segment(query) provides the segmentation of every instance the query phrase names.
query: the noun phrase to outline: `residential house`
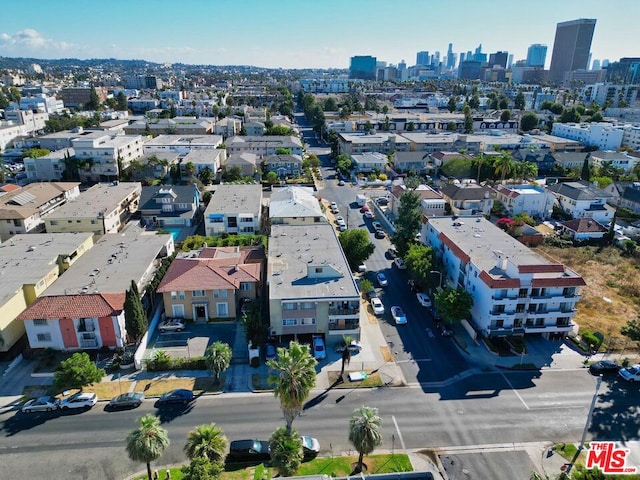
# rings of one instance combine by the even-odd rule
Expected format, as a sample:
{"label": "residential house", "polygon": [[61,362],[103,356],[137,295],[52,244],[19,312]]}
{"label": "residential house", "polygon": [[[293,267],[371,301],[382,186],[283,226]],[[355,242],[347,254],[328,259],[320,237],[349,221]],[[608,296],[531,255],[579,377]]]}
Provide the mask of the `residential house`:
{"label": "residential house", "polygon": [[614,182],[603,189],[603,190],[611,195],[611,199],[607,202],[612,205],[619,207],[626,208],[640,215],[640,182]]}
{"label": "residential house", "polygon": [[68,202],[77,198],[80,194],[78,182],[51,182],[49,183],[32,183],[13,191],[0,196],[0,240],[5,241],[14,235],[22,233],[40,233],[45,231],[44,217],[53,212]]}
{"label": "residential house", "polygon": [[341,340],[343,335],[359,335],[360,301],[360,294],[357,286],[332,225],[324,222],[312,225],[272,225],[269,245],[267,282],[269,287],[269,300],[270,334],[285,339],[293,339],[310,340],[312,334],[322,334],[336,340]]}
{"label": "residential house", "polygon": [[588,153],[582,152],[571,152],[564,151],[560,152],[550,152],[546,155],[554,159],[556,166],[560,168],[572,170],[577,171],[581,169],[584,163],[585,158],[589,157]]}
{"label": "residential house", "polygon": [[228,155],[247,152],[256,154],[258,157],[263,158],[267,156],[276,154],[279,149],[288,149],[291,154],[302,156],[303,150],[301,141],[298,137],[292,136],[235,136],[228,139],[225,143]]}
{"label": "residential house", "polygon": [[266,131],[265,123],[258,121],[248,121],[243,124],[247,136],[263,136]]}
{"label": "residential house", "polygon": [[227,157],[227,153],[225,149],[200,149],[196,150],[193,150],[184,156],[180,164],[180,169],[182,178],[188,180],[191,176],[196,176],[203,170],[208,168],[214,176],[217,174]]}
{"label": "residential house", "polygon": [[29,306],[73,264],[93,247],[93,239],[91,234],[68,234],[20,234],[12,237],[10,241],[0,244],[0,275],[2,279],[0,283],[0,334],[4,342],[0,345],[0,352],[6,352],[15,348],[20,348],[20,340],[25,334],[24,324],[16,318]]}
{"label": "residential house", "polygon": [[622,151],[621,152],[613,151],[596,151],[591,153],[591,162],[597,166],[602,166],[603,164],[607,164],[613,167],[621,170],[628,174],[632,172],[640,161],[640,158],[630,155],[626,152]]}
{"label": "residential house", "polygon": [[408,172],[412,171],[419,174],[429,173],[432,169],[429,163],[429,156],[425,152],[415,151],[409,152],[395,152],[392,157],[391,161],[393,164],[393,169],[398,172]]}
{"label": "residential house", "polygon": [[440,168],[446,163],[454,159],[461,159],[470,160],[474,157],[466,153],[462,153],[455,151],[436,151],[427,155],[429,162],[428,169],[433,172],[433,175],[437,175]]}
{"label": "residential house", "polygon": [[184,186],[175,185],[171,186],[143,186],[140,197],[140,210],[142,224],[156,227],[161,229],[189,227],[193,226],[195,217],[199,207],[201,193],[195,184]]}
{"label": "residential house", "polygon": [[441,193],[447,203],[451,206],[451,210],[454,215],[489,215],[491,211],[495,197],[495,195],[489,187],[478,185],[474,183],[465,183],[461,184],[450,184],[446,185],[441,188]]}
{"label": "residential house", "polygon": [[501,203],[510,217],[521,213],[525,213],[532,217],[543,219],[548,219],[551,215],[555,199],[554,195],[543,187],[533,184],[520,184],[506,185],[498,184],[494,189],[495,199]]}
{"label": "residential house", "polygon": [[612,220],[615,210],[606,203],[613,197],[593,184],[585,181],[576,181],[553,184],[547,188],[553,193],[559,206],[565,213],[569,214],[574,218],[588,217],[602,224],[607,224]]}
{"label": "residential house", "polygon": [[48,214],[44,219],[46,231],[50,233],[85,232],[90,232],[99,237],[107,233],[117,233],[123,228],[132,214],[138,210],[142,185],[138,182],[114,182],[107,184],[96,184],[55,211]]}
{"label": "residential house", "polygon": [[205,232],[207,236],[219,235],[223,233],[234,234],[254,234],[260,231],[262,215],[262,187],[258,184],[253,184],[227,185],[223,184],[216,187],[204,213],[205,227]]}
{"label": "residential house", "polygon": [[356,173],[367,173],[375,171],[385,172],[388,164],[388,159],[386,155],[376,152],[367,152],[369,153],[357,154],[351,154],[350,157]]}
{"label": "residential house", "polygon": [[242,119],[235,117],[225,117],[215,123],[214,128],[214,133],[221,136],[225,139],[239,134],[242,126]]}
{"label": "residential house", "polygon": [[321,223],[327,223],[327,218],[323,212],[318,198],[314,196],[314,192],[312,188],[308,187],[289,186],[280,188],[274,188],[270,197],[269,210],[269,221],[270,225],[303,225]]}
{"label": "residential house", "polygon": [[568,235],[575,241],[598,240],[604,239],[608,232],[607,228],[591,218],[587,218],[583,217],[561,222],[559,222],[558,232],[561,234]]}
{"label": "residential house", "polygon": [[243,176],[249,176],[253,177],[257,171],[258,159],[256,154],[245,152],[238,154],[234,154],[228,157],[223,167],[227,170],[232,169],[230,168],[238,167],[242,173]]}
{"label": "residential house", "polygon": [[[441,216],[445,214],[445,208],[446,202],[442,195],[429,186],[425,185],[419,185],[414,191],[420,198],[420,204],[423,216]],[[393,185],[390,192],[390,203],[389,208],[397,218],[402,196],[407,190],[406,184]]]}
{"label": "residential house", "polygon": [[264,164],[267,172],[275,172],[279,178],[285,178],[288,176],[299,177],[302,173],[302,165],[303,163],[301,155],[287,154],[276,154],[267,156],[264,160]]}
{"label": "residential house", "polygon": [[157,292],[162,294],[166,316],[205,322],[212,318],[235,318],[239,313],[238,306],[242,298],[255,300],[259,297],[262,286],[263,270],[265,256],[263,247],[223,247],[219,248],[204,248],[199,251],[181,254],[173,260],[158,288]]}
{"label": "residential house", "polygon": [[560,340],[576,327],[572,320],[576,314],[576,305],[580,298],[579,289],[585,282],[580,275],[560,263],[554,263],[537,254],[481,216],[462,216],[455,219],[448,217],[433,217],[423,226],[422,237],[427,245],[432,247],[443,267],[443,285],[465,289],[473,298],[473,305],[470,311],[470,324],[478,335],[484,337],[519,336],[528,335]]}
{"label": "residential house", "polygon": [[73,147],[72,141],[79,138],[90,139],[98,139],[104,137],[106,131],[90,129],[86,130],[82,127],[78,127],[71,130],[66,130],[38,136],[37,138],[40,148],[49,150],[53,152],[60,150],[68,149]]}

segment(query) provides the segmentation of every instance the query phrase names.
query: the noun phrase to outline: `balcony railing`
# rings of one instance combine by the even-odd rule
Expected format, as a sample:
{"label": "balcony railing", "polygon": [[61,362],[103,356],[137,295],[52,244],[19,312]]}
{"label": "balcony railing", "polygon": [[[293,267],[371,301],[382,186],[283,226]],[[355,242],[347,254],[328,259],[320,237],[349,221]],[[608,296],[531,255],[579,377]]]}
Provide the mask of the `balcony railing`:
{"label": "balcony railing", "polygon": [[97,339],[87,339],[83,340],[79,340],[81,341],[79,343],[81,348],[94,348],[98,347],[98,343]]}
{"label": "balcony railing", "polygon": [[352,315],[359,314],[359,308],[340,308],[330,307],[329,310],[329,315]]}
{"label": "balcony railing", "polygon": [[344,319],[346,320],[341,320],[335,323],[329,323],[329,330],[355,330],[359,328],[359,320],[353,319]]}

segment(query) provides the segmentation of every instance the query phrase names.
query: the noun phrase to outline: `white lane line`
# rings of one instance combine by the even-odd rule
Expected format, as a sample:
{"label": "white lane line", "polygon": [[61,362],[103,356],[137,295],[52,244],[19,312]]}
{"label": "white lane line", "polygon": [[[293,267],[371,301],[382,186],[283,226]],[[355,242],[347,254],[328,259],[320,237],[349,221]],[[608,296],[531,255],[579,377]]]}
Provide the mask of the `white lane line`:
{"label": "white lane line", "polygon": [[396,429],[397,434],[401,444],[403,450],[406,450],[405,442],[404,441],[398,425],[394,415],[392,415],[392,419]]}
{"label": "white lane line", "polygon": [[530,410],[530,408],[523,399],[513,386],[509,379],[505,376],[503,372],[501,372],[501,374],[509,386],[527,410]]}

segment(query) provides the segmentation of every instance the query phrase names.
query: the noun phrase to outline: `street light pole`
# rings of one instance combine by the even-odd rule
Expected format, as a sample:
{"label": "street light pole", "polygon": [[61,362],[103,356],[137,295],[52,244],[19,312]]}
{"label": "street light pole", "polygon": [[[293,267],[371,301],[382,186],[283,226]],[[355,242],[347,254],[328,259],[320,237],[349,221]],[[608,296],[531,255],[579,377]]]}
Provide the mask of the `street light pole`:
{"label": "street light pole", "polygon": [[596,385],[594,395],[591,403],[586,422],[581,441],[579,446],[578,451],[582,451],[584,447],[585,442],[588,429],[591,423],[592,418],[598,395],[598,392],[602,382],[602,376],[599,376],[596,381]]}

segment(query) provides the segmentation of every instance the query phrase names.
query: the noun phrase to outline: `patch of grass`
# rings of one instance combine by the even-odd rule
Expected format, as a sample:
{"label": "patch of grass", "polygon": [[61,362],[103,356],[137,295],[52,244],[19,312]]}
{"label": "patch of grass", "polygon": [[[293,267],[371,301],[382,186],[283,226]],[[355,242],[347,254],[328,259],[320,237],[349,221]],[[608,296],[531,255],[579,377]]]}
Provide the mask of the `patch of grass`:
{"label": "patch of grass", "polygon": [[83,390],[89,392],[93,392],[97,394],[99,400],[108,400],[122,393],[128,392],[132,383],[131,381],[126,380],[124,381],[120,381],[102,382],[90,385],[84,388]]}
{"label": "patch of grass", "polygon": [[225,383],[225,377],[221,376],[219,385],[215,385],[213,377],[183,378],[173,378],[163,379],[163,378],[138,381],[135,387],[135,391],[144,393],[146,397],[152,397],[159,396],[164,393],[176,389],[188,389],[193,390],[195,395],[205,392],[217,392],[221,391]]}
{"label": "patch of grass", "polygon": [[[353,464],[357,462],[357,456],[341,456],[339,457],[320,457],[308,462],[302,464],[296,473],[297,476],[314,475],[324,474],[333,477],[341,477],[350,475],[353,471]],[[407,472],[413,470],[408,456],[403,454],[387,454],[383,455],[372,455],[364,457],[364,462],[367,467],[367,474],[374,474],[400,472]]]}
{"label": "patch of grass", "polygon": [[[561,443],[555,445],[555,451],[568,461],[572,461],[578,451],[577,445],[570,443]],[[577,458],[576,463],[584,463],[586,460],[586,455],[584,449]],[[588,443],[585,444],[585,448],[588,447]]]}
{"label": "patch of grass", "polygon": [[390,348],[387,346],[380,346],[380,351],[385,362],[391,362],[393,359]]}
{"label": "patch of grass", "polygon": [[[369,376],[365,379],[361,381],[351,382],[349,381],[348,376],[349,371],[346,371],[343,377],[344,381],[333,388],[354,388],[377,387],[384,385],[378,372],[373,373],[370,371],[365,371]],[[340,371],[329,371],[328,376],[329,384],[332,385],[340,378]]]}

